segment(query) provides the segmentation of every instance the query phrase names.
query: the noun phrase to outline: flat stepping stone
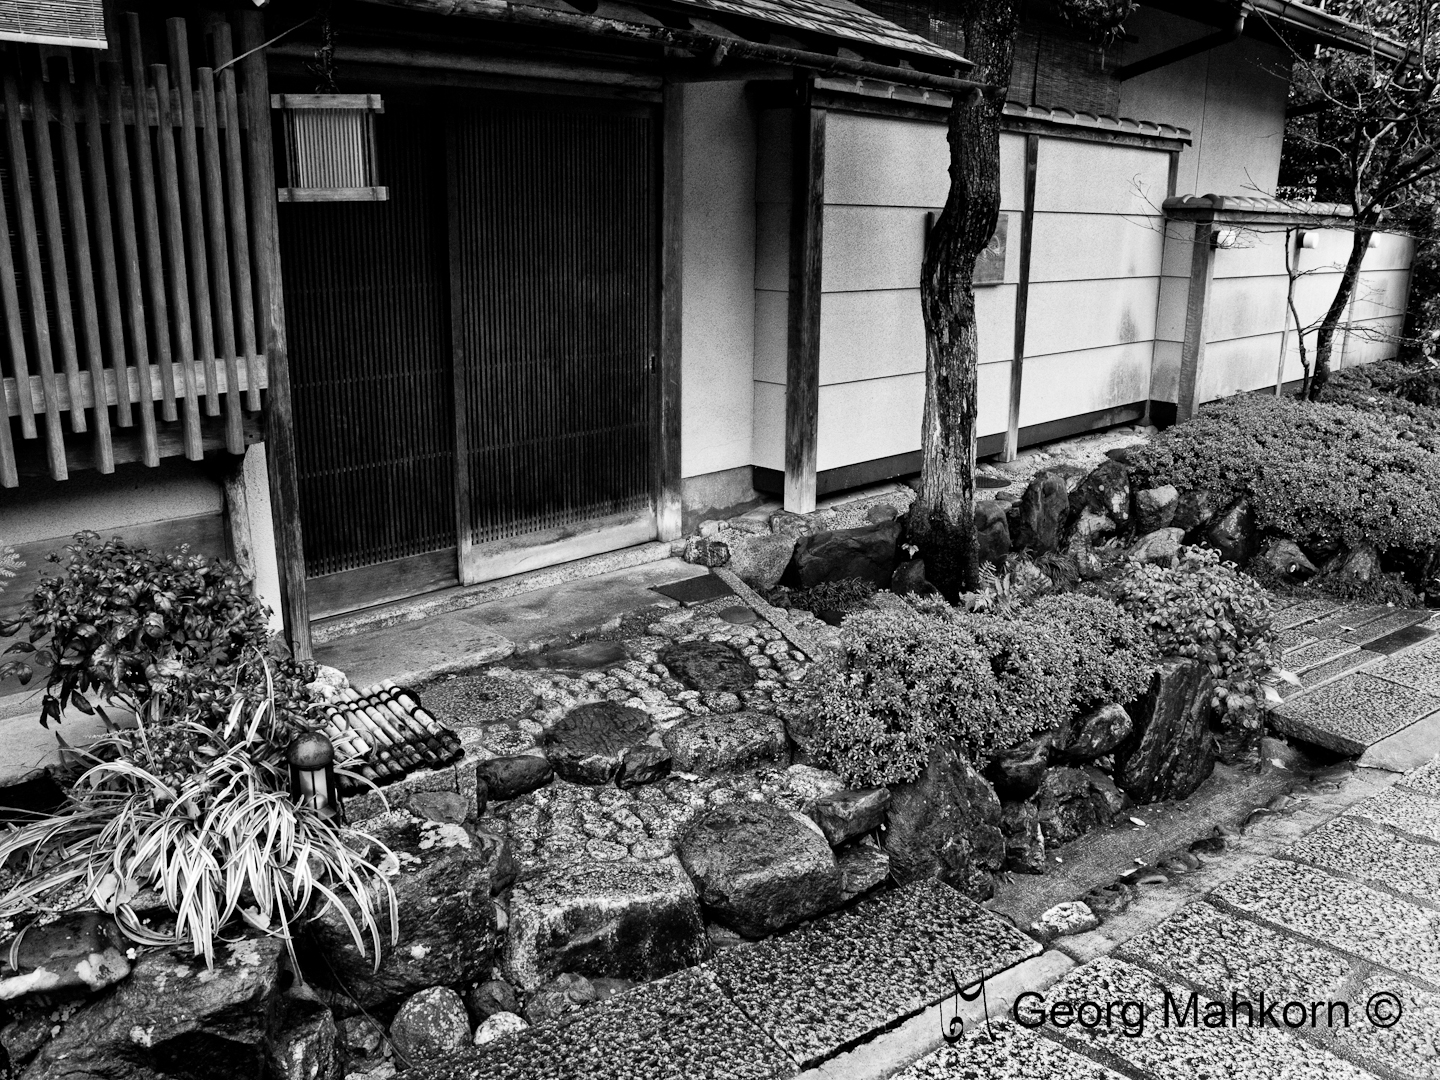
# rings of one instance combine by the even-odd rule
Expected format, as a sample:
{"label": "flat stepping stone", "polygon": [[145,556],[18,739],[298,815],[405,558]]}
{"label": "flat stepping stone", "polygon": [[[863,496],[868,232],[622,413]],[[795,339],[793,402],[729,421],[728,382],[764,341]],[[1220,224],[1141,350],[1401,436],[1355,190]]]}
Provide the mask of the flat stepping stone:
{"label": "flat stepping stone", "polygon": [[713,573],[706,573],[677,582],[652,587],[654,591],[689,606],[736,595],[725,581]]}
{"label": "flat stepping stone", "polygon": [[1282,697],[1302,689],[1311,689],[1325,682],[1382,658],[1382,654],[1361,648],[1354,651],[1345,653],[1334,659],[1300,673],[1302,688],[1296,688],[1287,683],[1282,690]]}
{"label": "flat stepping stone", "polygon": [[1392,613],[1369,622],[1342,635],[1346,640],[1358,645],[1366,645],[1393,633],[1426,621],[1431,613],[1424,609],[1394,609]]}
{"label": "flat stepping stone", "polygon": [[428,686],[421,692],[425,709],[449,726],[458,728],[484,726],[518,720],[529,715],[539,702],[531,687],[518,679],[499,678],[483,675],[469,675],[446,679]]}
{"label": "flat stepping stone", "polygon": [[1275,614],[1274,626],[1277,631],[1283,631],[1306,623],[1313,622],[1332,616],[1344,609],[1345,605],[1328,599],[1315,598],[1302,600]]}
{"label": "flat stepping stone", "polygon": [[958,1080],[971,1077],[984,1077],[988,1080],[1036,1080],[1040,1078],[1062,1078],[1066,1080],[1122,1080],[1122,1075],[1006,1020],[992,1020],[988,1028],[982,1023],[972,1031],[968,1029],[965,1041],[955,1046],[946,1046],[918,1060],[894,1076],[894,1080]]}
{"label": "flat stepping stone", "polygon": [[533,668],[578,671],[598,670],[623,663],[630,658],[619,641],[597,640],[563,648],[542,651],[530,657],[525,665]]}
{"label": "flat stepping stone", "polygon": [[1376,889],[1329,874],[1313,867],[1271,858],[1255,866],[1249,873],[1225,883],[1214,894],[1218,899],[1236,909],[1348,954],[1370,960],[1403,974],[1440,988],[1440,914]]}
{"label": "flat stepping stone", "polygon": [[1435,630],[1423,624],[1414,624],[1394,631],[1368,643],[1365,648],[1387,655],[1392,655],[1402,650],[1426,641],[1435,636]]}
{"label": "flat stepping stone", "polygon": [[1292,672],[1301,673],[1352,652],[1358,651],[1359,646],[1345,640],[1336,638],[1329,638],[1314,641],[1286,651],[1283,655],[1282,664]]}
{"label": "flat stepping stone", "polygon": [[1310,633],[1306,627],[1293,627],[1278,633],[1277,638],[1277,645],[1285,653],[1316,642],[1319,638],[1314,634]]}
{"label": "flat stepping stone", "polygon": [[660,659],[672,676],[692,690],[737,692],[751,688],[758,678],[756,670],[740,652],[723,642],[698,640],[673,644],[664,650]]}
{"label": "flat stepping stone", "polygon": [[731,999],[803,1067],[822,1061],[954,994],[955,978],[964,986],[984,975],[989,977],[1041,951],[1038,943],[946,885],[932,880],[889,892],[789,934],[725,952],[707,965]]}
{"label": "flat stepping stone", "polygon": [[736,1080],[767,1080],[794,1075],[794,1065],[721,990],[712,974],[698,967],[621,993],[571,1014],[554,1025],[528,1029],[479,1047],[458,1051],[442,1063],[418,1066],[405,1074],[414,1080],[593,1080],[693,1080],[700,1077],[724,1077]]}
{"label": "flat stepping stone", "polygon": [[1357,630],[1383,617],[1393,614],[1396,609],[1388,605],[1375,605],[1367,607],[1343,609],[1331,617],[1303,625],[1303,632],[1311,634],[1317,638],[1332,636]]}
{"label": "flat stepping stone", "polygon": [[583,784],[604,784],[612,780],[619,769],[626,751],[647,742],[655,730],[655,720],[646,711],[608,701],[579,705],[568,712],[543,733],[541,744],[556,772],[564,779]]}
{"label": "flat stepping stone", "polygon": [[1388,888],[1432,904],[1440,899],[1440,847],[1399,836],[1360,817],[1343,815],[1328,822],[1288,849],[1284,855],[1364,882],[1384,884]]}
{"label": "flat stepping stone", "polygon": [[1372,673],[1392,681],[1432,694],[1440,696],[1440,643],[1427,643],[1398,655],[1392,655],[1372,669]]}
{"label": "flat stepping stone", "polygon": [[1440,844],[1440,801],[1428,795],[1398,787],[1394,787],[1360,803],[1346,811],[1347,815],[1363,817],[1382,825]]}
{"label": "flat stepping stone", "polygon": [[1335,1032],[1337,1047],[1359,1057],[1368,1064],[1372,1061],[1393,1075],[1408,1077],[1436,1077],[1437,1069],[1433,1040],[1425,1034],[1440,1031],[1440,993],[1424,990],[1398,980],[1388,973],[1376,972],[1352,993],[1351,1000],[1357,1003],[1369,1002],[1374,994],[1383,993],[1400,996],[1401,1018],[1391,1029],[1378,1028],[1361,1017],[1348,1028],[1338,1027]]}
{"label": "flat stepping stone", "polygon": [[1347,959],[1202,901],[1188,905],[1144,934],[1121,945],[1114,955],[1135,965],[1151,968],[1166,978],[1185,978],[1219,1000],[1228,1000],[1233,992],[1251,1000],[1263,988],[1267,999],[1292,1000],[1339,1000],[1352,966]]}
{"label": "flat stepping stone", "polygon": [[[1370,1074],[1308,1041],[1299,1039],[1286,1029],[1244,1025],[1223,1028],[1208,1028],[1199,1023],[1165,1023],[1168,993],[1177,1008],[1188,1008],[1191,991],[1171,981],[1161,984],[1150,971],[1107,956],[1074,970],[1044,993],[1043,1005],[1029,999],[1021,1008],[1021,1018],[1033,1020],[1040,1010],[1064,1001],[1090,1012],[1111,1002],[1139,1002],[1143,1010],[1143,1033],[1136,1025],[1124,1026],[1120,1009],[1115,1010],[1113,1025],[1102,1022],[1086,1027],[1077,1022],[1063,1029],[1046,1024],[1044,1030],[1070,1047],[1116,1059],[1134,1073],[1174,1080],[1214,1080],[1222,1076],[1251,1077],[1284,1077],[1288,1080],[1371,1080]],[[1210,997],[1196,994],[1197,1014],[1203,1018]],[[1129,1017],[1133,1022],[1139,1010],[1131,1008]]]}
{"label": "flat stepping stone", "polygon": [[1366,673],[1358,673],[1342,677],[1310,691],[1292,697],[1271,714],[1271,724],[1284,734],[1345,754],[1358,755],[1375,743],[1440,708],[1440,698]]}
{"label": "flat stepping stone", "polygon": [[1420,793],[1440,798],[1440,757],[1433,761],[1412,771],[1404,776],[1401,781],[1404,786]]}
{"label": "flat stepping stone", "polygon": [[739,712],[700,715],[680,722],[662,735],[662,742],[672,755],[672,768],[677,771],[700,775],[739,770],[770,762],[786,762],[788,746],[784,724],[778,716],[762,713]]}

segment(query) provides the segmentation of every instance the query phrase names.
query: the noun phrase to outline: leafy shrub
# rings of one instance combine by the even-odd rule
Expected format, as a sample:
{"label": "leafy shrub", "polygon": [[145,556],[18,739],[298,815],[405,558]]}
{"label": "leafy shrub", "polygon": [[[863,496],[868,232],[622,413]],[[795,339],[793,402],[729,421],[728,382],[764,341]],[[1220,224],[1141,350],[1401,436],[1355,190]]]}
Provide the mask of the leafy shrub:
{"label": "leafy shrub", "polygon": [[[268,690],[242,678],[247,661],[268,653],[268,615],[234,565],[188,553],[184,548],[162,554],[89,532],[76,534],[58,573],[44,575],[15,620],[0,629],[6,637],[29,632],[6,651],[29,657],[0,665],[0,678],[11,676],[28,683],[34,666],[49,667],[41,720],[46,723],[71,705],[89,713],[91,692],[104,700],[123,695],[143,705],[162,689],[177,709],[184,702],[215,721],[222,719],[237,687],[255,700]],[[275,689],[282,712],[308,708],[302,685],[313,677],[312,666],[285,662],[276,665]]]}
{"label": "leafy shrub", "polygon": [[1072,696],[1076,678],[1073,641],[1053,626],[1028,619],[1018,612],[1015,616],[991,615],[959,616],[989,660],[998,687],[996,719],[983,727],[965,734],[961,741],[974,761],[983,760],[1026,739],[1037,732],[1067,721],[1073,713]]}
{"label": "leafy shrub", "polygon": [[1141,487],[1171,484],[1182,490],[1205,489],[1222,504],[1241,495],[1251,496],[1258,526],[1292,538],[1303,545],[1371,542],[1382,550],[1396,547],[1416,552],[1427,551],[1440,542],[1440,455],[1400,435],[1386,419],[1349,406],[1301,402],[1267,396],[1242,396],[1207,405],[1193,420],[1170,429],[1135,451],[1133,470]]}
{"label": "leafy shrub", "polygon": [[1093,586],[1130,614],[1148,631],[1160,655],[1189,657],[1207,664],[1216,683],[1214,703],[1227,724],[1258,729],[1266,681],[1276,669],[1275,635],[1268,596],[1256,580],[1220,562],[1219,553],[1200,547],[1182,547],[1174,569],[1130,561],[1118,576]]}
{"label": "leafy shrub", "polygon": [[[0,897],[0,918],[20,919],[47,905],[69,904],[78,890],[86,905],[114,916],[122,932],[141,945],[188,944],[213,967],[215,939],[238,917],[289,942],[295,921],[334,906],[364,956],[367,937],[379,961],[387,905],[391,941],[399,935],[395,897],[384,872],[352,848],[355,835],[310,807],[292,802],[285,752],[293,729],[268,699],[256,704],[236,695],[222,724],[214,726],[174,715],[164,695],[156,695],[137,713],[138,727],[112,732],[87,749],[95,763],[70,791],[69,800],[57,813],[18,826],[0,839],[0,864],[21,868],[17,882]],[[157,892],[176,919],[168,934],[141,922],[130,903],[144,888]]]}
{"label": "leafy shrub", "polygon": [[995,724],[997,686],[988,658],[967,628],[954,619],[922,614],[897,604],[857,613],[846,620],[843,652],[820,666],[812,678],[812,696],[801,704],[809,731],[806,742],[821,762],[855,787],[910,781],[922,772],[931,749],[942,739],[966,732],[981,732]]}
{"label": "leafy shrub", "polygon": [[1353,407],[1374,414],[1395,429],[1399,437],[1433,451],[1440,451],[1440,369],[1415,367],[1392,361],[1381,361],[1335,372],[1320,395],[1320,402]]}
{"label": "leafy shrub", "polygon": [[1126,704],[1140,697],[1148,688],[1158,656],[1155,644],[1137,619],[1106,598],[1075,593],[1042,596],[1023,613],[1026,621],[1052,627],[1055,633],[1069,641],[1074,670],[1073,708],[1083,714],[1109,703]]}
{"label": "leafy shrub", "polygon": [[811,611],[833,610],[848,614],[869,607],[878,589],[874,583],[862,578],[848,578],[830,582],[822,582],[808,588],[792,590],[782,587],[775,590],[770,602],[785,608],[798,608]]}

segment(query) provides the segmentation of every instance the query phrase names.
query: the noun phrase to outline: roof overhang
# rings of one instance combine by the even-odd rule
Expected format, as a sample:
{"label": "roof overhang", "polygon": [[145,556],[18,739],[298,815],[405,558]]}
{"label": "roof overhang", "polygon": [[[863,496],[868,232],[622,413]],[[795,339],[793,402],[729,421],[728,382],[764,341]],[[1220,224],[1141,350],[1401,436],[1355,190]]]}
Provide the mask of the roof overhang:
{"label": "roof overhang", "polygon": [[103,12],[103,0],[38,0],[38,2],[0,3],[0,40],[59,46],[105,49],[107,45]]}
{"label": "roof overhang", "polygon": [[1237,3],[1224,0],[1142,0],[1144,5],[1200,22],[1222,27],[1233,25],[1239,17],[1245,16],[1244,33],[1248,36],[1265,36],[1297,43],[1325,46],[1363,54],[1373,53],[1385,60],[1398,63],[1406,59],[1408,52],[1402,43],[1372,32],[1360,25],[1310,5],[1289,0],[1241,0]]}
{"label": "roof overhang", "polygon": [[747,65],[779,65],[822,75],[849,76],[952,92],[970,92],[980,85],[963,77],[974,65],[963,57],[845,0],[572,0],[383,0],[366,2],[436,15],[466,17],[514,27],[558,31],[631,44],[659,46],[671,54],[689,57],[720,75],[726,69]]}

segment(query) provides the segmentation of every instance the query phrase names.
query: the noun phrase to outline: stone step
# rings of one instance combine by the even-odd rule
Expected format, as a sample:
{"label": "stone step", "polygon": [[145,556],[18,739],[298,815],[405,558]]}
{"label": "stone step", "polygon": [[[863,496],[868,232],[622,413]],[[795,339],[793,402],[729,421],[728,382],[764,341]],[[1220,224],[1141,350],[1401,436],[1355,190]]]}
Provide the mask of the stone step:
{"label": "stone step", "polygon": [[1306,692],[1294,695],[1271,714],[1271,723],[1283,733],[1346,754],[1358,755],[1371,745],[1440,708],[1440,697],[1378,677],[1367,671],[1335,679]]}
{"label": "stone step", "polygon": [[967,1034],[963,1042],[953,1046],[946,1046],[916,1061],[894,1076],[893,1080],[956,1080],[981,1076],[987,1080],[1036,1080],[1054,1078],[1066,1080],[1124,1080],[1122,1074],[1079,1055],[1056,1042],[1033,1033],[1011,1022],[992,1022],[988,1029],[983,1026]]}
{"label": "stone step", "polygon": [[954,993],[957,979],[962,986],[1005,969],[1041,951],[1038,943],[944,884],[932,881],[897,889],[848,910],[824,918],[796,932],[725,952],[707,965],[731,999],[803,1067],[822,1061],[897,1023]]}

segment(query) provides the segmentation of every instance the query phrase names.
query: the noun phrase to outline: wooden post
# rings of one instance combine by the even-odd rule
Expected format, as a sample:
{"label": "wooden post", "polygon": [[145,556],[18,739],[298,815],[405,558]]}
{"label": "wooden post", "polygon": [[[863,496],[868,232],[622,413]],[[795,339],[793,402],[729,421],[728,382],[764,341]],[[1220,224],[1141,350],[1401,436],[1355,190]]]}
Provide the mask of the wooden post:
{"label": "wooden post", "polygon": [[239,52],[249,54],[239,64],[244,92],[245,136],[248,148],[251,213],[255,239],[254,256],[259,307],[259,325],[268,362],[269,387],[266,414],[267,459],[284,624],[294,657],[307,660],[312,654],[296,467],[296,456],[281,273],[267,62],[262,45],[265,40],[263,20],[259,11],[247,11],[240,15]]}
{"label": "wooden post", "polygon": [[1177,406],[1177,422],[1183,422],[1192,418],[1200,405],[1199,395],[1203,381],[1209,302],[1213,278],[1214,250],[1212,243],[1213,224],[1210,220],[1195,222],[1192,246],[1192,262],[1187,305],[1185,335],[1182,348]]}
{"label": "wooden post", "polygon": [[817,493],[817,461],[825,143],[826,111],[811,104],[811,82],[796,80],[798,99],[792,114],[792,185],[789,264],[789,287],[784,506],[789,512],[808,513],[815,509]]}
{"label": "wooden post", "polygon": [[462,585],[474,584],[480,577],[472,559],[473,541],[471,502],[469,403],[467,389],[470,374],[465,325],[466,305],[461,234],[458,168],[458,116],[452,111],[445,116],[446,192],[449,241],[449,312],[451,331],[452,363],[451,367],[454,440],[454,482],[456,525],[457,577]]}
{"label": "wooden post", "polygon": [[656,459],[656,515],[658,540],[674,540],[682,534],[682,499],[683,485],[681,467],[682,437],[681,404],[682,382],[682,320],[683,90],[682,85],[666,81],[663,92],[662,115],[662,139],[661,290],[658,369],[658,441]]}
{"label": "wooden post", "polygon": [[1026,136],[1024,202],[1021,225],[1019,277],[1015,301],[1014,336],[1009,405],[1003,460],[1012,462],[1017,456],[1023,381],[1023,368],[1025,355],[1032,245],[1038,160],[1039,135],[1033,133]]}

